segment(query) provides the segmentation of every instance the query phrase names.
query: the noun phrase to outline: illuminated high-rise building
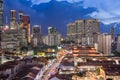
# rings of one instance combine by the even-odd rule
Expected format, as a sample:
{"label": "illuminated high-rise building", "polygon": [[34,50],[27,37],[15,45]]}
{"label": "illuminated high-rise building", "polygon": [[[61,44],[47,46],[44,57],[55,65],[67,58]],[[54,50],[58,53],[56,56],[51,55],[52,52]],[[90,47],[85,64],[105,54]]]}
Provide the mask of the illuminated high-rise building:
{"label": "illuminated high-rise building", "polygon": [[10,13],[10,20],[15,20],[16,22],[16,10],[11,10]]}
{"label": "illuminated high-rise building", "polygon": [[4,15],[3,17],[4,12],[3,5],[3,0],[0,0],[0,28],[4,27],[3,26],[4,20]]}
{"label": "illuminated high-rise building", "polygon": [[10,29],[16,29],[17,28],[16,23],[16,10],[11,10],[10,13]]}
{"label": "illuminated high-rise building", "polygon": [[0,0],[0,49],[1,47],[1,38],[2,30],[4,22],[4,15],[3,17],[4,11],[3,4],[3,0]]}
{"label": "illuminated high-rise building", "polygon": [[86,43],[91,46],[94,46],[95,43],[94,43],[97,38],[97,37],[98,36],[94,37],[96,33],[98,33],[100,31],[99,26],[99,21],[96,19],[87,19],[86,21],[85,19],[84,26],[84,30],[85,28],[84,33],[85,36],[84,36],[86,39]]}
{"label": "illuminated high-rise building", "polygon": [[36,46],[41,43],[42,43],[41,32],[41,26],[37,25],[34,25],[32,28],[33,40],[33,46],[35,42]]}
{"label": "illuminated high-rise building", "polygon": [[61,43],[61,34],[55,29],[57,28],[52,27],[48,27],[48,35],[44,37],[44,44],[51,46],[53,46],[57,45]]}
{"label": "illuminated high-rise building", "polygon": [[98,33],[99,31],[99,21],[96,19],[87,19],[85,20],[77,20],[73,23],[71,23],[67,25],[67,35],[69,40],[73,40],[77,43],[82,43],[80,44],[87,45],[85,44],[92,46],[95,44],[93,42],[95,41],[93,37],[94,33]]}
{"label": "illuminated high-rise building", "polygon": [[112,42],[111,35],[109,35],[105,33],[103,34],[99,34],[98,37],[98,51],[104,54],[105,55],[110,55],[111,53],[111,44]]}
{"label": "illuminated high-rise building", "polygon": [[26,47],[27,45],[27,38],[25,34],[26,33],[25,29],[11,29],[13,30],[9,29],[11,30],[6,30],[3,34],[2,32],[1,38],[2,36],[1,47],[2,49],[10,51],[16,50],[20,50],[21,47]]}
{"label": "illuminated high-rise building", "polygon": [[85,44],[86,43],[85,34],[85,20],[76,20],[75,23],[76,27],[75,25],[76,29],[76,35],[75,39],[77,39],[76,42],[79,43]]}
{"label": "illuminated high-rise building", "polygon": [[67,26],[67,35],[69,40],[72,41],[72,40],[75,41],[76,34],[76,30],[75,23],[69,23]]}
{"label": "illuminated high-rise building", "polygon": [[56,28],[52,27],[48,27],[48,34],[53,34],[57,32]]}
{"label": "illuminated high-rise building", "polygon": [[23,19],[22,23],[21,28],[26,30],[26,32],[28,44],[31,42],[30,31],[30,17],[25,15],[23,15]]}
{"label": "illuminated high-rise building", "polygon": [[19,23],[21,26],[23,19],[23,11],[19,11],[18,13]]}

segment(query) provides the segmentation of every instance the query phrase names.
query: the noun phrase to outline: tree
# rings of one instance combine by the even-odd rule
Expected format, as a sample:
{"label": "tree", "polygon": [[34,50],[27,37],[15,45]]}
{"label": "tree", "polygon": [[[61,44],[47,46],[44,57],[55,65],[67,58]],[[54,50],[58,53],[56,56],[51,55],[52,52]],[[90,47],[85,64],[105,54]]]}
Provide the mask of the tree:
{"label": "tree", "polygon": [[28,47],[21,47],[20,51],[21,49],[21,52],[27,52],[28,51]]}

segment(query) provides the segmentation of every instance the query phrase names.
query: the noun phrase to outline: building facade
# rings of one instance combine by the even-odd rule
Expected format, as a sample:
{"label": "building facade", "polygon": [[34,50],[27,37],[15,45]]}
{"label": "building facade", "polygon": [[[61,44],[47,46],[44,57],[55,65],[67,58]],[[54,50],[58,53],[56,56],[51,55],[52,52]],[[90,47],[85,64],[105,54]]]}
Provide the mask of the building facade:
{"label": "building facade", "polygon": [[15,50],[20,50],[21,47],[23,47],[27,46],[27,38],[25,34],[26,33],[24,29],[12,29],[14,30],[8,29],[10,30],[6,30],[5,32],[2,32],[1,37],[2,37],[1,44],[1,48],[4,50],[12,51]]}
{"label": "building facade", "polygon": [[32,39],[34,47],[41,43],[42,43],[41,30],[41,26],[38,25],[34,25],[32,28],[32,35],[33,35]]}
{"label": "building facade", "polygon": [[23,11],[19,11],[18,13],[18,17],[19,23],[18,21],[19,25],[19,30],[22,26],[23,18]]}
{"label": "building facade", "polygon": [[[30,17],[25,15],[24,15],[22,11],[19,11],[17,15],[17,12],[16,10],[10,10],[10,21],[9,30],[8,28],[4,26],[5,27],[0,27],[0,39],[1,47],[2,49],[11,50],[18,50],[22,47],[27,47],[28,45],[28,43],[29,45],[31,41],[30,30]],[[1,0],[0,1],[1,8],[0,12],[1,10],[0,15],[0,23],[1,23],[0,25],[3,26],[3,13],[2,15],[3,11],[2,13],[3,9],[2,11],[3,7],[2,9],[3,5],[3,1]],[[17,17],[18,16],[18,20],[17,22]]]}
{"label": "building facade", "polygon": [[117,37],[117,51],[120,52],[120,33]]}
{"label": "building facade", "polygon": [[21,28],[26,30],[27,40],[28,44],[32,43],[31,42],[30,27],[30,17],[25,15],[23,15],[22,23]]}
{"label": "building facade", "polygon": [[4,19],[4,9],[3,4],[3,0],[0,0],[0,28],[3,27]]}
{"label": "building facade", "polygon": [[44,37],[44,44],[48,45],[49,46],[55,46],[61,43],[61,34],[55,29],[57,28],[52,27],[48,27],[48,35]]}
{"label": "building facade", "polygon": [[70,41],[73,41],[71,40],[75,41],[76,34],[76,30],[75,23],[70,23],[66,26],[68,27],[67,30],[67,36]]}
{"label": "building facade", "polygon": [[16,18],[16,10],[11,10],[10,13],[10,29],[17,29],[17,25]]}
{"label": "building facade", "polygon": [[98,51],[104,54],[105,55],[111,55],[111,49],[112,39],[111,35],[105,34],[99,34],[98,37]]}
{"label": "building facade", "polygon": [[4,20],[4,9],[3,4],[3,0],[0,0],[0,49],[1,47],[1,35],[3,26]]}
{"label": "building facade", "polygon": [[99,31],[99,21],[96,19],[87,19],[85,20],[77,20],[73,23],[69,23],[67,26],[67,36],[69,40],[72,40],[76,42],[77,43],[81,43],[83,45],[92,45],[93,47],[94,43],[93,45],[94,39],[93,37],[94,33],[98,33]]}

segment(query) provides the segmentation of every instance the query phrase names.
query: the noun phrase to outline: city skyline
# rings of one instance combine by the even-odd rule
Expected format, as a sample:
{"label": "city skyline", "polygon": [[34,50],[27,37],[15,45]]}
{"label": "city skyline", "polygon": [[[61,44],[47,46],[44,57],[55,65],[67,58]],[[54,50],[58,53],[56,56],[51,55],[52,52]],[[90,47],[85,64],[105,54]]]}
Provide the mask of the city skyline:
{"label": "city skyline", "polygon": [[[112,4],[113,0],[109,1],[110,2],[106,1],[106,3],[103,3],[103,0],[97,2],[93,0],[91,2],[87,0],[51,0],[53,1],[47,0],[16,0],[13,2],[9,0],[4,0],[4,8],[5,18],[7,15],[8,21],[9,19],[9,14],[11,9],[18,11],[21,10],[23,11],[25,15],[29,15],[31,20],[31,28],[34,24],[41,25],[42,29],[42,33],[45,34],[47,33],[47,28],[50,26],[55,27],[61,32],[63,36],[64,35],[66,34],[67,26],[68,23],[73,22],[76,20],[80,19],[91,18],[95,18],[99,19],[101,23],[100,24],[100,28],[101,32],[110,32],[110,28],[111,26],[115,26],[116,29],[115,30],[116,33],[115,34],[119,33],[119,15],[118,11],[120,10],[116,9],[116,8],[119,4],[118,0],[115,1],[117,2],[113,3],[117,5],[112,5],[112,8],[110,5]],[[99,5],[102,4],[103,4],[103,6]],[[93,4],[92,2],[94,2],[94,6]],[[115,9],[116,11],[113,10]],[[14,7],[15,6],[17,7]],[[108,12],[105,12],[106,11]],[[106,28],[103,28],[104,27]]]}
{"label": "city skyline", "polygon": [[119,80],[120,78],[120,30],[119,7],[120,3],[119,0],[111,0],[107,1],[99,0],[98,1],[92,0],[14,0],[14,2],[10,0],[0,0],[0,80]]}

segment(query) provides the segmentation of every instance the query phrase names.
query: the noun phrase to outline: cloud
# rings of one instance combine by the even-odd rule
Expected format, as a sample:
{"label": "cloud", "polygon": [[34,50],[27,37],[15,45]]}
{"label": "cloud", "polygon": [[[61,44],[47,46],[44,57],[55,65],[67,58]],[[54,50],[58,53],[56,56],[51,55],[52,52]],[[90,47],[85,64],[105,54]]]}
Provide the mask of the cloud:
{"label": "cloud", "polygon": [[90,17],[101,19],[99,20],[105,24],[118,23],[120,22],[120,16],[119,18],[120,14],[120,8],[119,10],[120,6],[120,1],[118,0],[84,0],[84,4],[83,5],[87,7],[94,7],[98,9],[98,12],[94,12],[88,15],[92,16]]}
{"label": "cloud", "polygon": [[55,0],[58,1],[66,1],[70,3],[79,2],[84,1],[82,0]]}
{"label": "cloud", "polygon": [[32,3],[32,5],[38,5],[42,3],[47,3],[52,0],[28,0],[26,1],[31,1]]}
{"label": "cloud", "polygon": [[[28,0],[26,1],[31,1],[33,5],[38,5],[42,3],[47,3],[51,1],[52,0]],[[84,0],[55,0],[58,1],[66,1],[70,3],[79,2]]]}
{"label": "cloud", "polygon": [[[74,3],[83,1],[83,5],[82,5],[84,8],[93,7],[99,10],[98,11],[97,13],[96,11],[90,14],[88,14],[89,16],[93,18],[96,18],[101,19],[99,20],[105,24],[109,24],[117,22],[120,22],[120,17],[119,19],[120,13],[120,1],[118,0],[55,0],[60,2],[61,1],[66,1],[70,3]],[[51,1],[52,0],[27,0],[32,2],[32,5],[38,5],[42,3],[47,3]]]}

